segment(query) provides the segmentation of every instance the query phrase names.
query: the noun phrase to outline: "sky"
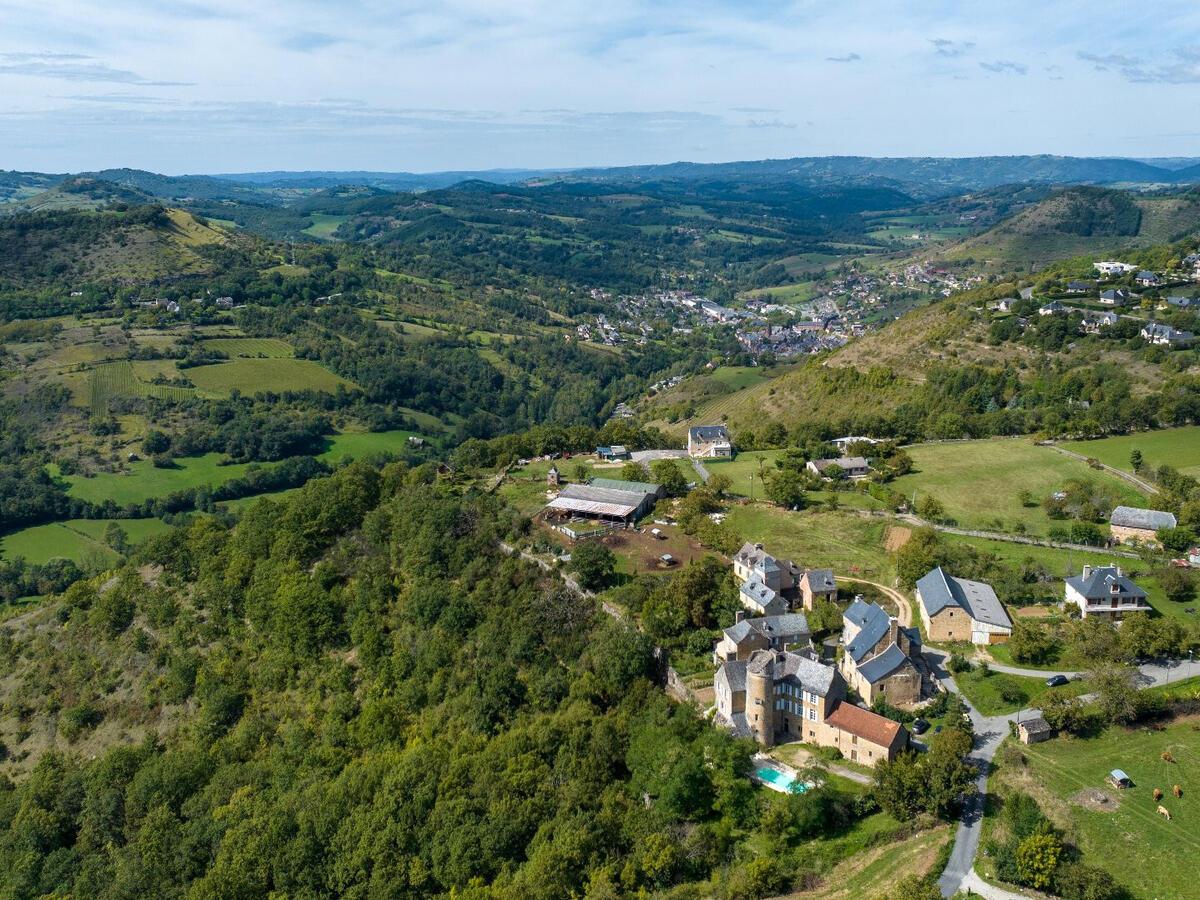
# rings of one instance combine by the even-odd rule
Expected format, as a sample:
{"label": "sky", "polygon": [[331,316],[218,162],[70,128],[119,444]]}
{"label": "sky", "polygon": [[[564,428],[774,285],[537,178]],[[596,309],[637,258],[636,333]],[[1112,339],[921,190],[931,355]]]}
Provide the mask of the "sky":
{"label": "sky", "polygon": [[399,0],[46,0],[36,3],[0,1],[0,168],[60,172],[128,166],[172,174],[288,170],[434,171],[597,166],[835,155],[968,156],[1040,153],[1087,156],[1200,157],[1200,3],[1159,0],[1152,3],[1011,0],[1005,3],[718,0],[452,0],[418,3]]}

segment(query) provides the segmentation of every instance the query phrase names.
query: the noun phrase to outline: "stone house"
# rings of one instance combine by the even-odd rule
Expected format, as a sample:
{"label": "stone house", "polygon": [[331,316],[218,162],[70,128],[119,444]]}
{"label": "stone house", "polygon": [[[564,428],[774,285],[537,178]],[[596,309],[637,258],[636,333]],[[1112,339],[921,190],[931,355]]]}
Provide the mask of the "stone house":
{"label": "stone house", "polygon": [[927,637],[931,641],[969,641],[975,644],[1001,643],[1012,634],[1012,623],[992,587],[988,584],[950,576],[939,566],[917,581],[916,596]]}
{"label": "stone house", "polygon": [[790,613],[781,615],[749,618],[743,611],[738,611],[736,624],[723,630],[723,637],[714,647],[714,662],[718,665],[724,662],[749,659],[757,650],[784,650],[803,649],[811,646],[811,633],[805,616],[800,613]]}
{"label": "stone house", "polygon": [[921,695],[922,677],[915,663],[915,655],[920,653],[919,633],[901,627],[896,619],[878,604],[856,600],[843,614],[843,653],[839,665],[840,671],[850,687],[869,705],[882,696],[895,707],[919,702]]}
{"label": "stone house", "polygon": [[690,456],[702,458],[730,458],[732,454],[732,447],[728,431],[725,425],[712,425],[708,426],[694,426],[688,429],[688,452]]}
{"label": "stone house", "polygon": [[1157,545],[1157,530],[1162,529],[1174,529],[1177,525],[1177,519],[1172,513],[1126,506],[1116,506],[1110,514],[1110,534],[1113,540],[1119,543],[1135,541],[1148,545]]}
{"label": "stone house", "polygon": [[804,571],[799,581],[799,590],[803,607],[808,610],[812,610],[815,602],[820,600],[836,601],[838,589],[835,576],[831,569],[812,569]]}

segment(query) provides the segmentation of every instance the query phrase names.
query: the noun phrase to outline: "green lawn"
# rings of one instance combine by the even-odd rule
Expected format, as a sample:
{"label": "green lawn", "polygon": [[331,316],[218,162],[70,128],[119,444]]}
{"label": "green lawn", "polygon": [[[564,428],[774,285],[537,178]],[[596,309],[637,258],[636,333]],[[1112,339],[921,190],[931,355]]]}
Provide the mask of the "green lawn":
{"label": "green lawn", "polygon": [[[1079,695],[1087,692],[1087,681],[1073,681],[1066,685],[1053,688],[1047,686],[1044,679],[993,672],[984,675],[980,668],[976,667],[972,672],[955,674],[954,681],[966,698],[985,716],[1007,715],[1021,709],[1039,706],[1043,695],[1049,692],[1072,695]],[[1019,691],[1024,699],[1006,700],[1000,695],[1005,688]]]}
{"label": "green lawn", "polygon": [[333,393],[340,384],[351,390],[355,385],[310,360],[284,358],[270,359],[247,358],[187,369],[185,374],[201,392],[215,396],[226,396],[235,388],[248,397],[263,391],[276,393],[309,390]]}
{"label": "green lawn", "polygon": [[[598,477],[620,478],[620,469],[615,467],[596,468],[596,458],[589,456],[580,456],[565,460],[532,462],[521,468],[513,467],[506,476],[498,491],[499,496],[526,515],[534,514],[546,505],[547,477],[549,469],[553,466],[559,468],[563,481],[576,482],[575,465],[583,465],[587,470],[587,477],[594,475]],[[694,473],[689,465],[681,468],[690,479],[695,478]]]}
{"label": "green lawn", "polygon": [[782,454],[782,450],[740,451],[730,460],[702,460],[704,467],[713,475],[720,473],[730,478],[732,485],[730,492],[739,496],[751,496],[750,478],[753,474],[753,497],[760,499],[764,496],[762,483],[760,479],[760,470],[763,474],[775,470],[774,462]]}
{"label": "green lawn", "polygon": [[[1194,717],[1168,724],[1164,730],[1112,728],[1092,739],[1061,737],[1051,741],[1020,748],[1026,760],[1026,769],[1001,766],[992,777],[992,783],[1004,789],[1013,785],[1031,791],[1058,827],[1066,828],[1081,851],[1084,862],[1107,869],[1135,898],[1197,897],[1196,875],[1200,862],[1200,734]],[[1119,807],[1113,812],[1092,811],[1071,801],[1084,789],[1097,789],[1117,800]],[[1104,782],[1112,768],[1124,769],[1136,786],[1119,792]],[[1157,787],[1166,793],[1162,803],[1174,817],[1170,823],[1157,814],[1152,792]],[[1182,789],[1182,799],[1174,798],[1171,788],[1177,783]],[[1177,762],[1165,762],[1159,755],[1167,750]]]}
{"label": "green lawn", "polygon": [[983,440],[916,445],[906,449],[915,462],[915,471],[894,481],[890,486],[908,497],[931,495],[941,503],[947,514],[962,527],[1011,531],[1020,523],[1031,534],[1045,535],[1053,523],[1040,506],[1023,507],[1018,498],[1020,490],[1029,490],[1036,501],[1062,488],[1067,480],[1085,477],[1123,503],[1145,506],[1146,496],[1114,475],[1093,469],[1048,447],[1039,447],[1026,440]]}
{"label": "green lawn", "polygon": [[349,218],[349,216],[317,213],[313,213],[308,216],[312,219],[312,224],[303,230],[304,233],[325,240],[332,239],[335,232],[339,226]]}
{"label": "green lawn", "polygon": [[724,366],[709,374],[708,378],[728,385],[731,389],[736,390],[759,384],[772,378],[777,374],[772,368],[733,366]]}
{"label": "green lawn", "polygon": [[[32,527],[10,534],[0,539],[0,557],[7,559],[23,556],[29,563],[41,565],[55,558],[71,559],[76,562],[95,561],[102,565],[111,565],[118,561],[118,555],[103,543],[103,535],[111,520],[67,520],[67,521]],[[114,520],[126,533],[130,544],[137,544],[148,537],[170,530],[171,526],[157,519]]]}
{"label": "green lawn", "polygon": [[791,558],[800,565],[814,568],[829,567],[837,572],[889,584],[894,576],[894,565],[883,545],[883,537],[889,522],[885,520],[865,518],[846,513],[812,509],[794,512],[764,505],[733,505],[725,521],[744,539],[763,543],[769,552],[782,558]]}
{"label": "green lawn", "polygon": [[1074,442],[1065,445],[1066,449],[1097,459],[1109,466],[1131,472],[1130,455],[1133,449],[1141,450],[1145,464],[1154,469],[1165,463],[1187,474],[1200,476],[1200,426],[1189,426],[1088,441]]}
{"label": "green lawn", "polygon": [[222,502],[218,505],[232,512],[239,513],[262,499],[275,500],[282,500],[295,493],[301,488],[291,488],[284,490],[259,494]]}

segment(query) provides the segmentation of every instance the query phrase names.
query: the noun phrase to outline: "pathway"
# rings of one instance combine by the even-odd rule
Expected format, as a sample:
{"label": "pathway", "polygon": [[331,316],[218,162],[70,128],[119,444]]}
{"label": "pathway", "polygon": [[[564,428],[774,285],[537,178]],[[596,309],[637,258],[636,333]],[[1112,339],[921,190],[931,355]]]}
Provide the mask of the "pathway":
{"label": "pathway", "polygon": [[[957,832],[952,854],[938,882],[944,897],[951,897],[960,890],[970,890],[992,900],[1007,900],[1022,896],[986,884],[974,871],[974,863],[978,850],[991,761],[1009,731],[1010,723],[1040,715],[1040,709],[1032,708],[1001,716],[986,717],[979,713],[959,690],[952,677],[943,665],[949,653],[927,647],[923,653],[930,662],[935,675],[947,689],[959,695],[968,707],[975,733],[975,745],[967,761],[978,768],[979,774],[976,780],[977,794],[966,803]],[[1200,673],[1200,667],[1190,662],[1157,661],[1138,666],[1138,679],[1142,687],[1159,686],[1186,679]],[[996,671],[1042,678],[1057,674],[1074,675],[1069,672],[1059,673],[989,664]],[[1093,695],[1084,695],[1083,700],[1092,699]]]}
{"label": "pathway", "polygon": [[932,522],[912,514],[896,514],[893,518],[915,527],[929,527],[940,532],[1006,542],[1068,550],[1134,559],[1140,559],[1140,555],[1127,550],[1046,540],[1001,532],[967,529]]}
{"label": "pathway", "polygon": [[[1100,468],[1122,479],[1149,494],[1159,494],[1158,487],[1132,474],[1100,462]],[[1087,461],[1088,457],[1078,453],[1071,451],[1052,443],[1044,444],[1058,452],[1078,460]]]}
{"label": "pathway", "polygon": [[869,585],[878,589],[896,603],[898,610],[898,620],[900,625],[907,628],[913,627],[913,615],[911,602],[898,590],[879,583],[860,578],[841,575],[836,575],[837,580],[842,581]]}

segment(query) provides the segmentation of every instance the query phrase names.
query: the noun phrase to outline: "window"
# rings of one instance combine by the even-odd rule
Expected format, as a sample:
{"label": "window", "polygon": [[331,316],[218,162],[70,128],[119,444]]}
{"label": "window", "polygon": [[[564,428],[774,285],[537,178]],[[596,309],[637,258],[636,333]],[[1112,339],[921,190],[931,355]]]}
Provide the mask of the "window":
{"label": "window", "polygon": [[809,720],[813,721],[817,721],[817,710],[810,708],[806,710]]}

